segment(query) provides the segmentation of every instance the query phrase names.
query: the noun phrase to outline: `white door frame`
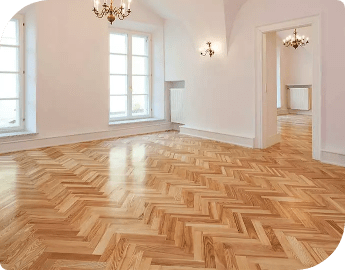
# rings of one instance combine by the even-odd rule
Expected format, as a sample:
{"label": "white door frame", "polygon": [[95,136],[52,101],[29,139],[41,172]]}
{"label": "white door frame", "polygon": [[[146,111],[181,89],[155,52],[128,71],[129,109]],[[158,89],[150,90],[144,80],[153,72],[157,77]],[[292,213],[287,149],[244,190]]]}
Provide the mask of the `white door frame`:
{"label": "white door frame", "polygon": [[265,100],[264,95],[266,94],[264,82],[266,79],[264,76],[266,69],[264,58],[265,57],[264,46],[264,34],[269,32],[278,31],[307,26],[311,26],[313,35],[311,40],[313,44],[313,122],[313,158],[317,160],[321,160],[321,96],[322,77],[321,66],[321,40],[320,17],[319,15],[310,17],[269,25],[256,28],[256,43],[255,47],[256,59],[255,63],[256,69],[256,126],[255,147],[262,149],[266,144],[264,131],[267,124],[267,110],[264,109],[267,104],[264,104]]}

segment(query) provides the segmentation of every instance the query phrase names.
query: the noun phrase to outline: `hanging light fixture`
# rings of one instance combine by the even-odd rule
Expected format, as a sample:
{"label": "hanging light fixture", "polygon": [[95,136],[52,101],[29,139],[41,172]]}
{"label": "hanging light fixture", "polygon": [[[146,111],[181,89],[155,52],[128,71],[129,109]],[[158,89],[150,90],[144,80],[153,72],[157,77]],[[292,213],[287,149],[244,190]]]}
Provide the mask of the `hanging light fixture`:
{"label": "hanging light fixture", "polygon": [[297,29],[294,29],[293,37],[292,35],[288,36],[285,40],[284,38],[283,43],[286,47],[290,47],[291,46],[296,49],[299,47],[303,47],[309,44],[309,38],[304,36],[299,36],[297,33]]}
{"label": "hanging light fixture", "polygon": [[104,0],[104,4],[100,6],[100,1],[103,1],[101,0],[94,0],[94,7],[93,12],[95,13],[98,18],[102,18],[107,15],[107,17],[108,21],[112,24],[116,19],[117,18],[121,20],[123,20],[130,15],[131,11],[131,1],[133,0],[121,0],[120,8],[115,6],[114,7],[113,0],[110,0],[110,5],[108,5],[109,0]]}

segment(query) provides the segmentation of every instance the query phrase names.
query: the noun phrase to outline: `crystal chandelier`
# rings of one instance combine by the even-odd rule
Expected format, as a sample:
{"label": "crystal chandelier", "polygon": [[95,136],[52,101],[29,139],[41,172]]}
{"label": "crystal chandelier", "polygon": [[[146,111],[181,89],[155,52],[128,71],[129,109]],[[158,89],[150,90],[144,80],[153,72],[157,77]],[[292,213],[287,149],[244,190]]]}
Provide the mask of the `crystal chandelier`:
{"label": "crystal chandelier", "polygon": [[131,11],[131,8],[130,8],[132,0],[121,0],[121,4],[120,7],[118,7],[114,6],[113,1],[114,0],[110,0],[110,5],[108,5],[109,0],[104,0],[104,4],[100,6],[100,1],[103,1],[101,0],[94,0],[94,7],[93,11],[99,19],[107,15],[107,17],[108,21],[112,24],[116,19],[117,18],[121,20],[123,20],[130,15]]}
{"label": "crystal chandelier", "polygon": [[286,47],[290,47],[291,46],[296,49],[299,47],[303,47],[309,44],[309,38],[304,36],[299,36],[296,29],[294,29],[293,37],[292,35],[288,36],[285,40],[284,38],[283,43]]}

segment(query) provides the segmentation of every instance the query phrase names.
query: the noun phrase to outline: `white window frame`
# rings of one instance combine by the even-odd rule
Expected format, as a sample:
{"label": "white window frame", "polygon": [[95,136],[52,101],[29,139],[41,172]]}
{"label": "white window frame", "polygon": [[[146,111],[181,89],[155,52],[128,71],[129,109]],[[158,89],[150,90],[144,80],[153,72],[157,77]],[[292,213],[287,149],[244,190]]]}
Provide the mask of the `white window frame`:
{"label": "white window frame", "polygon": [[[114,122],[128,120],[132,120],[147,119],[152,117],[152,39],[150,33],[140,32],[120,29],[110,28],[109,39],[111,34],[118,34],[127,35],[127,54],[114,53],[110,53],[110,41],[109,44],[109,62],[111,55],[127,55],[127,112],[127,116],[121,117],[111,117],[110,112],[110,107],[109,107],[109,122],[111,123]],[[149,81],[148,100],[148,114],[146,115],[132,116],[132,76],[132,57],[137,55],[132,55],[132,37],[134,36],[147,37],[148,43],[148,56],[147,54],[148,62],[148,75],[142,75],[148,77]],[[126,96],[124,95],[111,95],[110,90],[110,77],[113,75],[124,75],[122,74],[111,74],[109,68],[109,98],[112,96]],[[140,55],[140,57],[146,57],[141,55]],[[109,105],[110,106],[110,102],[109,100]],[[110,68],[110,61],[109,66]]]}
{"label": "white window frame", "polygon": [[19,45],[0,45],[0,46],[5,47],[19,48],[19,63],[18,72],[14,72],[0,71],[0,73],[5,74],[18,74],[19,78],[19,93],[18,98],[0,98],[0,100],[19,100],[19,120],[20,122],[18,127],[0,128],[0,134],[7,133],[20,132],[25,130],[25,67],[25,51],[24,47],[25,47],[24,23],[24,19],[23,15],[18,14],[11,19],[11,21],[16,20],[18,21],[19,39]]}

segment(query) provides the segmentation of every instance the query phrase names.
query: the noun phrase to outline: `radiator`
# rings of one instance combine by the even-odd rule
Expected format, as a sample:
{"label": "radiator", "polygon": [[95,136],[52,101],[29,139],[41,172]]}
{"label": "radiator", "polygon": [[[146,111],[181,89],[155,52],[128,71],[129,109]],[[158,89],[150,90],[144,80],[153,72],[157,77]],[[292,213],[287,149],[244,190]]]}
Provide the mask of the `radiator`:
{"label": "radiator", "polygon": [[185,89],[183,88],[171,88],[170,91],[170,97],[171,117],[171,122],[175,123],[184,124],[184,97]]}
{"label": "radiator", "polygon": [[309,88],[290,88],[289,95],[289,108],[293,110],[298,110],[307,111],[311,110],[311,89]]}

